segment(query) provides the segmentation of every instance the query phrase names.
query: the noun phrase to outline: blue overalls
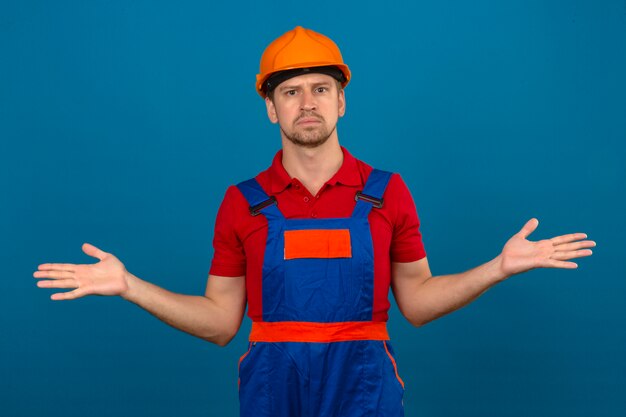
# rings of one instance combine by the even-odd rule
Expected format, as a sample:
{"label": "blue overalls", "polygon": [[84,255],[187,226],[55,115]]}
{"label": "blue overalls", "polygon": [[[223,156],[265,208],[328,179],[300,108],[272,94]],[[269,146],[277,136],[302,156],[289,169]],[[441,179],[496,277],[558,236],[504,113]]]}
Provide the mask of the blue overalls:
{"label": "blue overalls", "polygon": [[374,256],[368,216],[373,207],[382,207],[384,192],[391,176],[389,172],[373,170],[362,192],[357,193],[355,206],[351,217],[322,219],[286,219],[280,211],[274,198],[267,195],[254,178],[237,185],[249,204],[251,215],[263,214],[268,220],[268,232],[263,265],[262,292],[263,321],[253,322],[248,352],[241,358],[239,365],[240,384],[239,389],[241,417],[375,417],[398,417],[404,415],[402,400],[404,388],[398,373],[384,322],[372,322],[374,278]]}

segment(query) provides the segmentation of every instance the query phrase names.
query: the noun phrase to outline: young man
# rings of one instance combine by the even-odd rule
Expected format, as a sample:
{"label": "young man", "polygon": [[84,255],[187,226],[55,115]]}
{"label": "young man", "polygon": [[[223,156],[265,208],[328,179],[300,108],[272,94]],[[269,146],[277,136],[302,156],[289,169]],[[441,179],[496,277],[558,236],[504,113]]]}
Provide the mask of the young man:
{"label": "young man", "polygon": [[270,168],[256,177],[229,188],[217,216],[214,241],[215,253],[204,297],[172,293],[131,275],[116,257],[88,244],[83,245],[84,252],[101,260],[94,265],[42,264],[34,274],[40,287],[73,289],[52,295],[53,300],[68,300],[91,294],[118,295],[138,305],[175,327],[223,347],[238,332],[246,306],[253,322],[248,352],[240,360],[240,399],[242,416],[401,416],[403,390],[386,329],[389,287],[403,315],[417,327],[470,303],[490,287],[511,276],[538,267],[576,268],[571,259],[590,255],[594,243],[579,232],[533,243],[527,239],[539,223],[533,218],[506,243],[501,254],[489,262],[463,273],[432,278],[422,243],[415,206],[408,190],[399,175],[373,169],[340,146],[336,126],[346,109],[345,89],[351,74],[333,40],[300,26],[273,41],[263,54],[256,89],[264,99],[270,121],[279,125],[282,145]]}

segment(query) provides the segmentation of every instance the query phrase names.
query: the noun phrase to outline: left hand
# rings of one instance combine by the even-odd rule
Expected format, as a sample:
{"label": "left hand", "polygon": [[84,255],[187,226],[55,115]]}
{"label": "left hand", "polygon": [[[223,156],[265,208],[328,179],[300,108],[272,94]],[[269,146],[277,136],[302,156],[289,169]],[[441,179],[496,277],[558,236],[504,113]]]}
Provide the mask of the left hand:
{"label": "left hand", "polygon": [[568,260],[593,255],[589,248],[597,246],[594,241],[586,240],[587,235],[583,233],[568,234],[534,242],[526,239],[538,226],[538,220],[534,218],[526,223],[521,230],[507,241],[501,253],[501,264],[502,272],[506,277],[537,268],[559,268],[572,269],[577,268],[577,264]]}

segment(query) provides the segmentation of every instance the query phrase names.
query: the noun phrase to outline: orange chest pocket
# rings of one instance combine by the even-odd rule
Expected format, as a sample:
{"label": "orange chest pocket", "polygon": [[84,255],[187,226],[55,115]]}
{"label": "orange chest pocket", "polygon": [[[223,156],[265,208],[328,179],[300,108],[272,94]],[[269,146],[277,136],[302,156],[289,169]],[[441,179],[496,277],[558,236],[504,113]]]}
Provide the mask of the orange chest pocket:
{"label": "orange chest pocket", "polygon": [[305,229],[303,230],[289,230],[284,232],[284,260],[306,258],[352,258],[350,231],[349,229]]}

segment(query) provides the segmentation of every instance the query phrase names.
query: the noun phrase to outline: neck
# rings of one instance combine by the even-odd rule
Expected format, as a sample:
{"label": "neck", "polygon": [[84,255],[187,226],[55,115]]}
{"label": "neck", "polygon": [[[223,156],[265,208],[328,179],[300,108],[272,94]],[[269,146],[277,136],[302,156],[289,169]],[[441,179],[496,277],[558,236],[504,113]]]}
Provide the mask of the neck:
{"label": "neck", "polygon": [[315,197],[321,188],[339,169],[343,162],[343,153],[339,144],[337,136],[333,135],[322,145],[315,148],[306,148],[295,145],[283,137],[283,150],[282,163],[289,176],[293,178],[297,178],[307,189]]}

